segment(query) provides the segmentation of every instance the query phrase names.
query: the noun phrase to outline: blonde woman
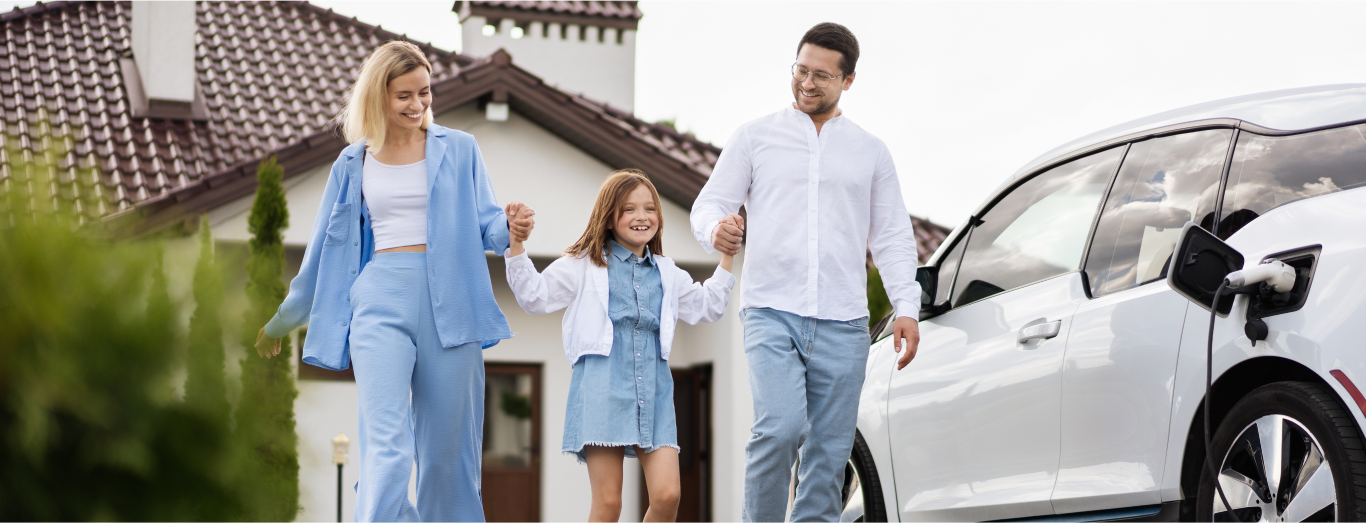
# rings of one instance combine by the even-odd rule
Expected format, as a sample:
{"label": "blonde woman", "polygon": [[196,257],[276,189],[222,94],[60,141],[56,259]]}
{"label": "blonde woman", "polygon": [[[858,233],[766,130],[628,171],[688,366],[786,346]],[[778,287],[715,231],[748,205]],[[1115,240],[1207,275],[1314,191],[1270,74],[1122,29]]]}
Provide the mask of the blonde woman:
{"label": "blonde woman", "polygon": [[[339,118],[349,145],[333,165],[302,265],[278,311],[258,336],[257,351],[267,358],[279,352],[279,338],[307,322],[310,327],[303,350],[303,362],[336,371],[353,365],[359,396],[359,467],[355,513],[356,521],[483,521],[479,491],[484,397],[483,349],[512,336],[505,318],[494,299],[484,251],[505,252],[511,237],[524,240],[531,232],[533,211],[514,201],[505,209],[498,206],[474,137],[432,123],[431,65],[416,45],[392,40],[376,49],[363,65],[348,104]],[[415,458],[418,466],[417,507],[408,501],[408,483]]]}

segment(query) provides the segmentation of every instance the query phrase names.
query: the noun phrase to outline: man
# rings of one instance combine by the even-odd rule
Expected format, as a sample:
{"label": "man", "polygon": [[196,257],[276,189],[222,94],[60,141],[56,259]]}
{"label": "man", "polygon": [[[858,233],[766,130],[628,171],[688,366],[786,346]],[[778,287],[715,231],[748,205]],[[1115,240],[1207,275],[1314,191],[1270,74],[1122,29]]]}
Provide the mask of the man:
{"label": "man", "polygon": [[[791,521],[838,520],[843,472],[853,444],[858,403],[868,352],[865,252],[871,251],[897,314],[894,331],[898,370],[908,364],[917,350],[920,289],[914,277],[917,261],[916,243],[889,151],[881,141],[841,115],[839,97],[852,86],[859,52],[855,36],[840,24],[824,23],[811,28],[800,41],[791,81],[795,104],[743,126],[733,136],[692,208],[691,223],[695,236],[706,250],[737,254],[744,229],[748,229],[748,246],[742,281],[744,339],[756,415],[747,449],[743,519],[747,521],[784,521],[791,468],[800,453],[799,484]],[[748,228],[736,213],[743,202],[748,210]]]}

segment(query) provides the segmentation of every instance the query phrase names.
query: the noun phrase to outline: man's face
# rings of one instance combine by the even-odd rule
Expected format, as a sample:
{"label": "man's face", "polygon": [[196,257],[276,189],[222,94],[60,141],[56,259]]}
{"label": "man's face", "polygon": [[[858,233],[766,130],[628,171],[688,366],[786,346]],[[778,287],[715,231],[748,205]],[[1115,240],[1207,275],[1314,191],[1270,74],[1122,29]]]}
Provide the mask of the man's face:
{"label": "man's face", "polygon": [[[842,56],[839,52],[808,43],[801,46],[796,64],[810,72],[803,81],[798,81],[794,75],[792,79],[792,87],[797,109],[809,115],[829,113],[835,110],[842,92],[850,87],[854,77],[853,73],[846,74],[840,67]],[[822,88],[817,82],[822,80],[817,73],[822,73],[835,78]]]}

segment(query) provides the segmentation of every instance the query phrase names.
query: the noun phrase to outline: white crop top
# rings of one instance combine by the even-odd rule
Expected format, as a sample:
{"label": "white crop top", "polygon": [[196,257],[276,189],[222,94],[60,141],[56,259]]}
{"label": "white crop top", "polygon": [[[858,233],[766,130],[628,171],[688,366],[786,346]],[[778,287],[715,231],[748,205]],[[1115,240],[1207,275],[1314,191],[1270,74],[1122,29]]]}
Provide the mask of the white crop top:
{"label": "white crop top", "polygon": [[362,192],[370,213],[376,251],[397,247],[427,244],[427,177],[425,160],[403,166],[393,166],[380,163],[367,151],[362,171]]}

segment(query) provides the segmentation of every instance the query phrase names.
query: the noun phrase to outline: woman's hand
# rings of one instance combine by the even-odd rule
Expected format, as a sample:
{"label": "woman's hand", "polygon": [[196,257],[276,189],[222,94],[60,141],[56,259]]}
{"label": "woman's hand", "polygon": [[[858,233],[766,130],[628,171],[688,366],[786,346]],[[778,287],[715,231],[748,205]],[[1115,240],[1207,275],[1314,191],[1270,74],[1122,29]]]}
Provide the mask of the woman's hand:
{"label": "woman's hand", "polygon": [[534,211],[523,204],[512,202],[520,207],[513,210],[513,204],[509,204],[508,209],[513,214],[508,214],[509,218],[510,246],[509,256],[518,256],[524,252],[523,242],[529,238],[529,234],[534,228]]}
{"label": "woman's hand", "polygon": [[259,332],[255,343],[255,347],[258,355],[265,358],[269,358],[279,354],[281,346],[281,338],[272,338],[268,336],[263,327]]}

